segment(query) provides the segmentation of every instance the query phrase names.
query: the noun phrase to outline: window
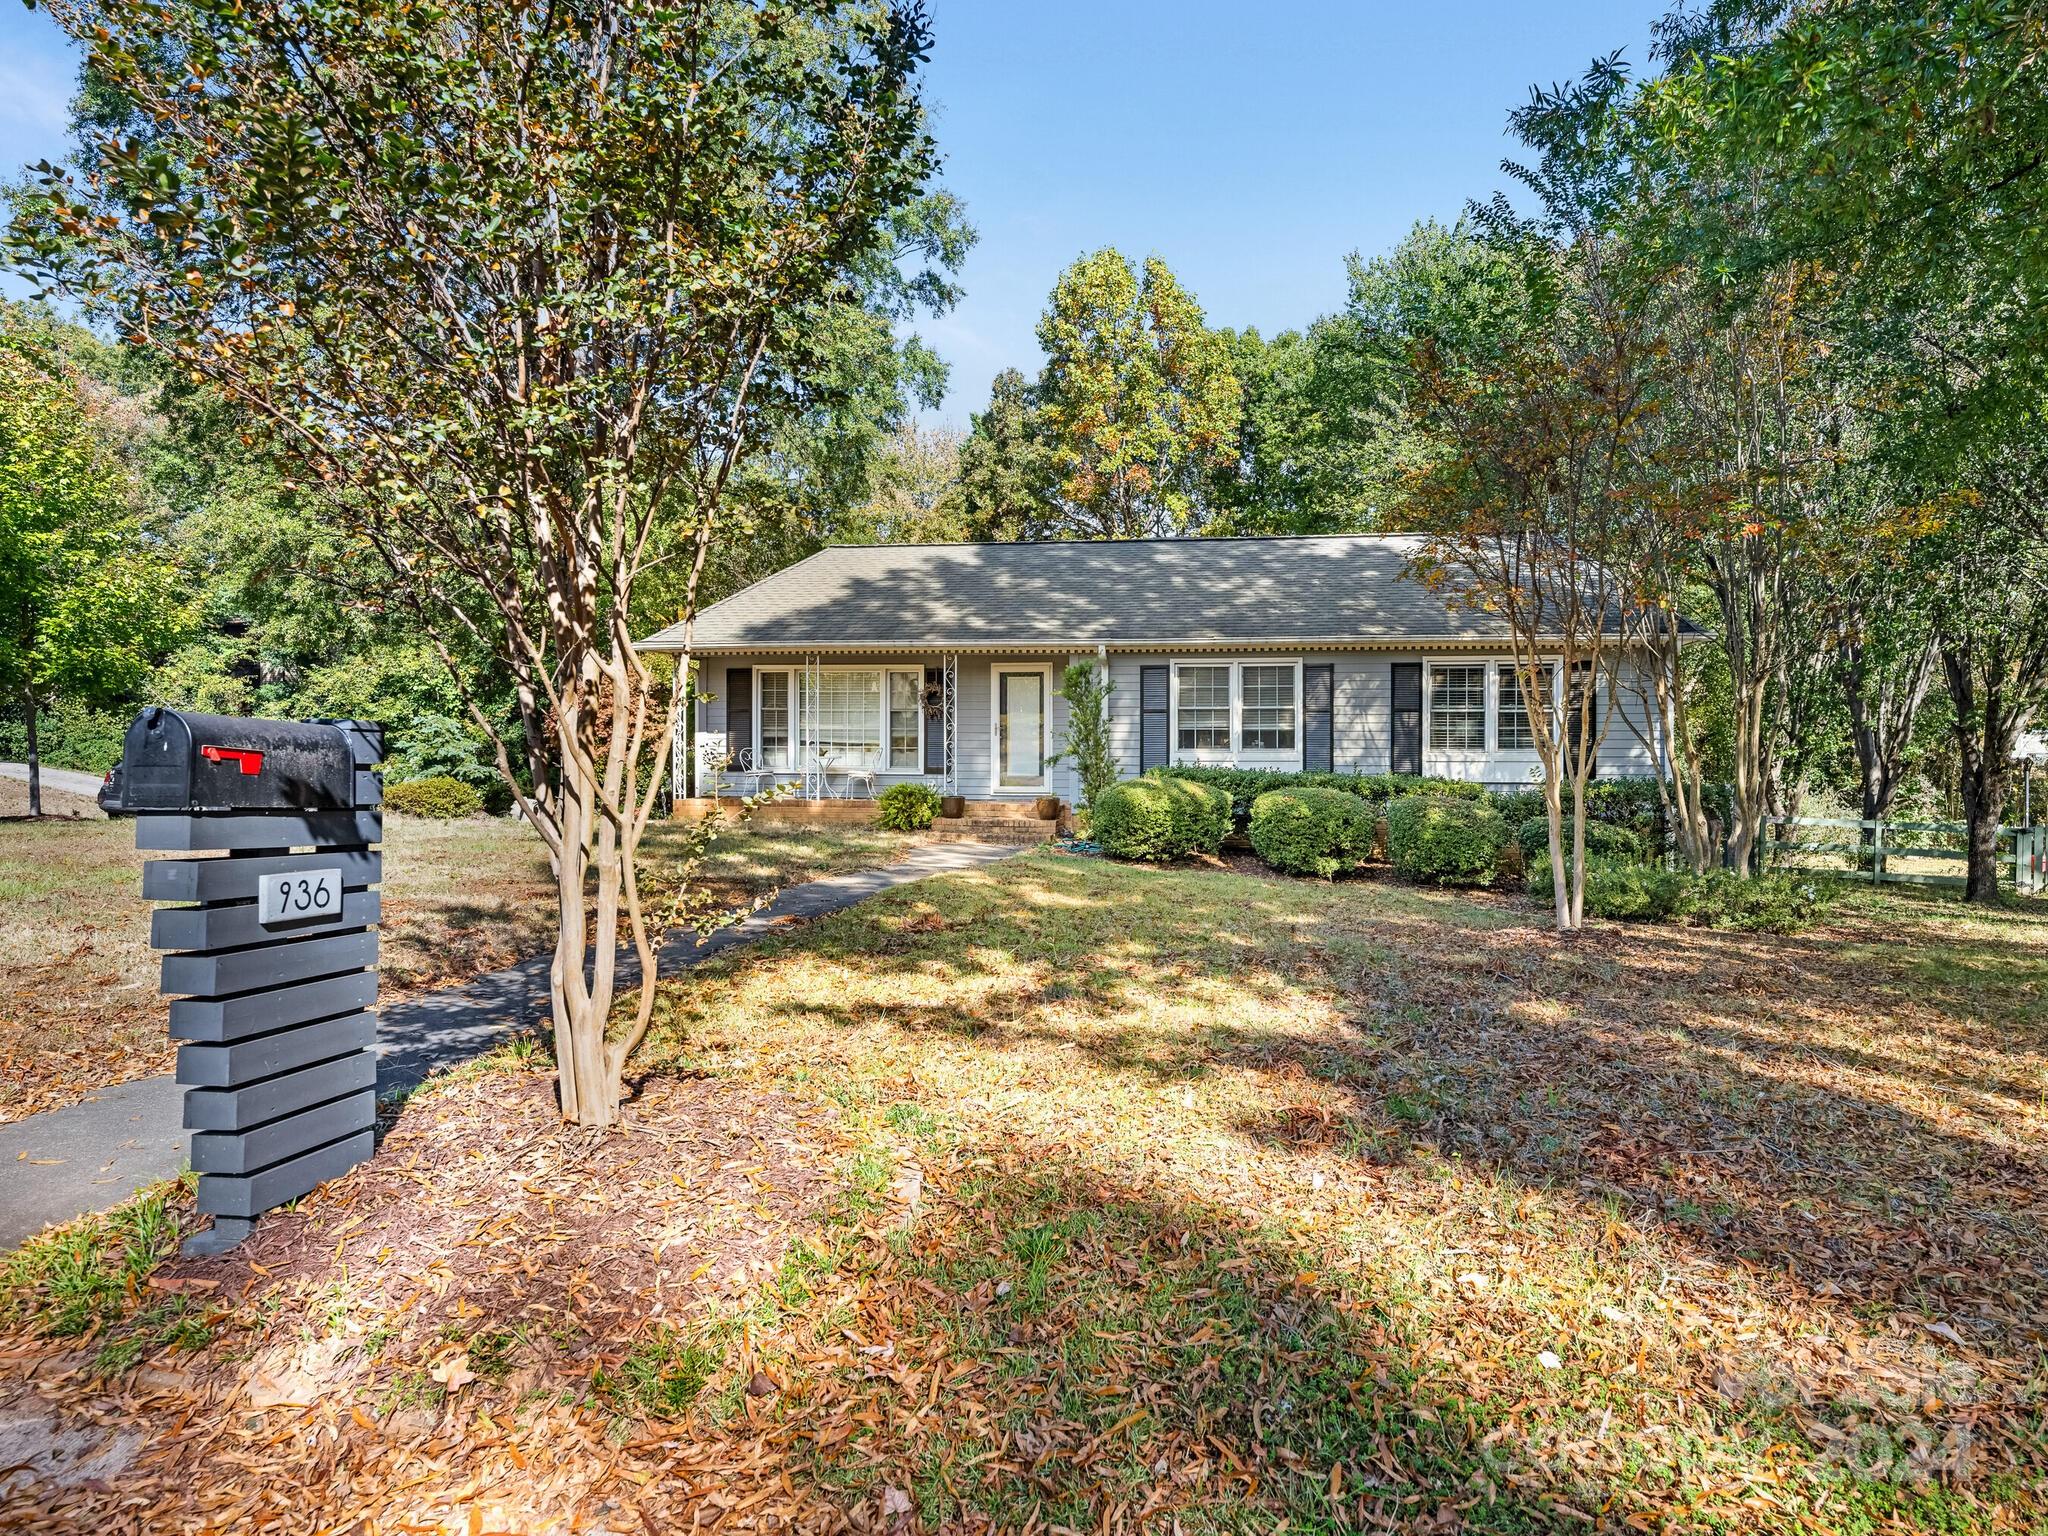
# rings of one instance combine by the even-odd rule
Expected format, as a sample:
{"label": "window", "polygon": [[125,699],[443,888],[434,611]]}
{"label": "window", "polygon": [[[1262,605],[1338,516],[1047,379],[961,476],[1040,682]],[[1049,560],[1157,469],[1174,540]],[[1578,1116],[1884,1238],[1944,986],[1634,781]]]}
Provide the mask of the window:
{"label": "window", "polygon": [[1296,741],[1296,672],[1293,663],[1246,665],[1241,668],[1241,721],[1240,744],[1244,750],[1292,752]]}
{"label": "window", "polygon": [[1509,662],[1498,665],[1497,746],[1502,750],[1533,749],[1536,745],[1534,729],[1521,686],[1521,676],[1517,664]]}
{"label": "window", "polygon": [[[922,671],[833,667],[817,672],[815,699],[805,697],[806,674],[802,668],[757,670],[757,736],[761,766],[791,771],[816,769],[818,755],[829,760],[834,771],[850,768],[912,773],[922,771]],[[805,717],[815,706],[815,725]]]}
{"label": "window", "polygon": [[888,767],[891,771],[916,772],[921,770],[921,715],[922,673],[914,671],[897,670],[889,672],[889,754]]}
{"label": "window", "polygon": [[882,674],[878,671],[831,670],[819,673],[816,736],[816,747],[821,757],[836,767],[879,768],[881,761],[881,724]]}
{"label": "window", "polygon": [[1483,752],[1486,748],[1486,667],[1482,664],[1464,665],[1432,666],[1429,706],[1429,744],[1432,750],[1469,751]]}
{"label": "window", "polygon": [[1176,755],[1205,762],[1246,763],[1261,767],[1299,766],[1301,725],[1301,664],[1295,660],[1277,662],[1190,662],[1174,664],[1172,708]]}
{"label": "window", "polygon": [[1209,749],[1228,751],[1230,747],[1231,683],[1233,668],[1227,665],[1188,665],[1179,667],[1177,685],[1178,747],[1190,751]]}
{"label": "window", "polygon": [[793,728],[791,697],[791,676],[789,672],[762,670],[757,675],[759,726],[759,756],[757,766],[787,768],[793,767],[791,755]]}

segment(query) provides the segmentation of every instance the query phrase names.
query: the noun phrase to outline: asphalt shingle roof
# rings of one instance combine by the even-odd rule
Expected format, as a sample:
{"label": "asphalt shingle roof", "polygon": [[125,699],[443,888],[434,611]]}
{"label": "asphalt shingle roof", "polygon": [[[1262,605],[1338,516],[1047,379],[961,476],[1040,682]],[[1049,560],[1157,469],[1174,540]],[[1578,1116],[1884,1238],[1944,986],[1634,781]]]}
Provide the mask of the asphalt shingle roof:
{"label": "asphalt shingle roof", "polygon": [[[699,651],[881,646],[1040,649],[1109,645],[1481,640],[1506,637],[1503,621],[1441,597],[1403,571],[1421,541],[1413,536],[1344,536],[1018,543],[832,546],[709,606],[697,618],[692,645]],[[640,642],[647,649],[681,649],[683,631],[676,624]]]}

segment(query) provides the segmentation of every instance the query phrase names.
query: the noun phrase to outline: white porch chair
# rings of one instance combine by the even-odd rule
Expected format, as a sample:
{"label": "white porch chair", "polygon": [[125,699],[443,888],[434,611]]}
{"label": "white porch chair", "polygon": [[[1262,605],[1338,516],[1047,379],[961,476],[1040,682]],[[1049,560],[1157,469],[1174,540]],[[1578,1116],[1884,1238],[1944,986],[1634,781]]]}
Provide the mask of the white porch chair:
{"label": "white porch chair", "polygon": [[742,748],[727,761],[720,764],[714,776],[714,798],[723,797],[727,792],[727,783],[732,784],[734,794],[749,796],[760,793],[762,778],[770,771],[757,766],[753,748]]}

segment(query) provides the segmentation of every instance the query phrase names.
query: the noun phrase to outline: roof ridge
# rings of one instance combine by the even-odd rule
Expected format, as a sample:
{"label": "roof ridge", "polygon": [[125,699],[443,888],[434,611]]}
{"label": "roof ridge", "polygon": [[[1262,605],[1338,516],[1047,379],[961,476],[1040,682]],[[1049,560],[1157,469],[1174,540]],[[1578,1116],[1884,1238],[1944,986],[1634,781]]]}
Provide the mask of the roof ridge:
{"label": "roof ridge", "polygon": [[878,540],[829,543],[783,570],[792,569],[808,560],[834,550],[875,549],[916,550],[958,548],[1039,548],[1125,546],[1159,544],[1178,546],[1229,543],[1301,543],[1338,540],[1383,542],[1427,538],[1424,534],[1396,532],[1341,532],[1308,534],[1175,535],[1153,535],[1134,538],[895,541]]}

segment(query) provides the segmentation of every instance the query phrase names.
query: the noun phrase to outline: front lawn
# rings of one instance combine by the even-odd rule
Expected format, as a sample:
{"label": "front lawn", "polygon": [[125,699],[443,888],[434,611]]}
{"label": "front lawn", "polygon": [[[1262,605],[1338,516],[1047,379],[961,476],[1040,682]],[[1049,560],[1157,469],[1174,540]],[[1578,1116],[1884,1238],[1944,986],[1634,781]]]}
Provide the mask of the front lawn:
{"label": "front lawn", "polygon": [[0,1308],[17,1336],[4,1347],[56,1436],[94,1431],[119,1451],[119,1475],[16,1473],[18,1497],[88,1524],[131,1509],[161,1520],[441,1529],[1114,1530],[2038,1530],[2047,1514],[2042,1316],[2048,1316],[2048,908],[1981,913],[1903,894],[1859,895],[1830,928],[1794,939],[1609,926],[1560,942],[1521,899],[1109,864],[1047,853],[916,885],[711,964],[667,989],[631,1133],[602,1139],[550,1129],[544,1075],[510,1057],[415,1098],[377,1161],[265,1224],[235,1257],[157,1268],[134,1305],[118,1258],[99,1258],[105,1321],[83,1342],[58,1340],[47,1250],[21,1260]]}
{"label": "front lawn", "polygon": [[[135,852],[132,821],[48,820],[10,824],[0,835],[0,1122],[71,1102],[92,1088],[172,1069],[175,1050],[165,1034],[168,1004],[157,996],[158,954],[148,948],[149,905],[139,899],[142,855]],[[440,822],[392,815],[386,822],[382,994],[386,1003],[468,979],[548,949],[556,897],[544,850],[527,826],[505,818]],[[917,839],[864,827],[816,827],[763,822],[731,827],[713,846],[698,877],[721,899],[738,905],[778,886],[898,860]],[[678,852],[683,828],[666,822],[651,826],[641,860],[652,912]]]}

